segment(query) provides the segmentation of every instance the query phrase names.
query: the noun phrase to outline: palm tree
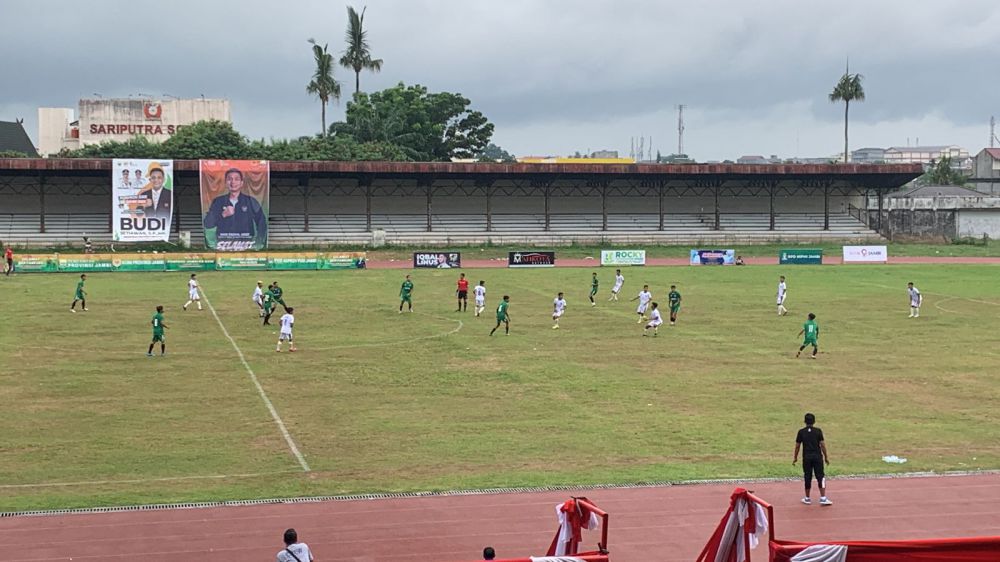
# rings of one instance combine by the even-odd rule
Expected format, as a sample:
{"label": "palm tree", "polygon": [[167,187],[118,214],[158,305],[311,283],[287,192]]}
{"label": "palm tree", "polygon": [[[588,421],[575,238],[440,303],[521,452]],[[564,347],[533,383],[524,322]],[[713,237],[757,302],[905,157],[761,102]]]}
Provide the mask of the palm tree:
{"label": "palm tree", "polygon": [[366,33],[363,28],[363,21],[366,8],[359,15],[353,7],[348,6],[348,25],[345,38],[347,46],[339,62],[343,66],[354,70],[356,77],[356,83],[355,94],[360,91],[360,71],[365,70],[379,72],[383,63],[382,59],[372,59],[369,46],[366,39]]}
{"label": "palm tree", "polygon": [[858,101],[860,102],[865,100],[865,93],[861,83],[863,76],[859,74],[849,74],[849,66],[834,89],[829,95],[829,101],[834,102],[844,101],[845,105],[845,111],[844,140],[845,144],[844,151],[844,163],[847,163],[849,155],[848,148],[848,118],[849,106],[851,101]]}
{"label": "palm tree", "polygon": [[316,66],[314,72],[313,77],[306,88],[307,93],[316,95],[321,102],[322,120],[322,135],[327,136],[326,117],[326,106],[332,97],[336,101],[340,99],[341,93],[340,83],[334,79],[334,66],[333,57],[327,50],[327,45],[320,46],[314,39],[310,38],[308,42],[312,45],[312,49]]}

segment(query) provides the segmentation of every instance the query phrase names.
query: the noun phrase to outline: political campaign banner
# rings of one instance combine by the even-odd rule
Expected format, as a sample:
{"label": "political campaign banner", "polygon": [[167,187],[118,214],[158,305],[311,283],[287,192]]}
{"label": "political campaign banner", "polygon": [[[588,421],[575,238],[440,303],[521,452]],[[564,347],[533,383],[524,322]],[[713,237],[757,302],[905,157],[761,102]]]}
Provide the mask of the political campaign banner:
{"label": "political campaign banner", "polygon": [[888,260],[887,246],[843,246],[843,263],[886,263]]}
{"label": "political campaign banner", "polygon": [[266,248],[268,235],[269,190],[269,162],[256,160],[201,160],[199,164],[201,199],[206,247],[221,252],[258,251]]}
{"label": "political campaign banner", "polygon": [[690,252],[690,265],[733,265],[735,262],[735,250],[729,249],[708,250],[702,249],[692,249]]}
{"label": "political campaign banner", "polygon": [[362,252],[354,252],[350,253],[322,254],[317,264],[317,269],[321,270],[344,269],[364,269],[366,266],[366,253]]}
{"label": "political campaign banner", "polygon": [[645,250],[601,250],[601,266],[638,266],[645,265],[646,261],[646,254]]}
{"label": "political campaign banner", "polygon": [[782,249],[779,254],[779,264],[822,264],[822,249]]}
{"label": "political campaign banner", "polygon": [[124,159],[112,159],[112,220],[113,240],[117,242],[135,242],[168,241],[174,207],[173,196],[173,160]]}
{"label": "political campaign banner", "polygon": [[242,270],[264,270],[268,269],[268,255],[261,253],[247,253],[243,254],[218,254],[216,257],[216,269],[221,271]]}
{"label": "political campaign banner", "polygon": [[509,252],[508,257],[508,268],[514,268],[539,267],[554,267],[555,263],[555,252],[541,251],[525,251],[521,252]]}
{"label": "political campaign banner", "polygon": [[166,254],[164,259],[165,271],[207,271],[216,269],[216,263],[215,254],[209,253],[190,253],[188,254]]}
{"label": "political campaign banner", "polygon": [[436,268],[440,269],[461,268],[461,254],[456,252],[417,252],[413,254],[413,268]]}
{"label": "political campaign banner", "polygon": [[14,259],[14,271],[17,273],[40,272],[38,273],[53,272],[58,272],[58,254],[15,254]]}

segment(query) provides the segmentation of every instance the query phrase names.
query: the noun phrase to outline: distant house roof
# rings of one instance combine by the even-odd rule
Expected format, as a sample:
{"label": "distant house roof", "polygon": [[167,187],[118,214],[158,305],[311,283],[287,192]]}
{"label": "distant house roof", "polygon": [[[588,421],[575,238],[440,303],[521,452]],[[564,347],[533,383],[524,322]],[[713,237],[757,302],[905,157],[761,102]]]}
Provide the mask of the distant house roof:
{"label": "distant house roof", "polygon": [[887,197],[894,198],[938,197],[954,197],[958,196],[971,197],[978,197],[987,196],[987,194],[964,187],[948,185],[926,185],[911,188],[888,194]]}
{"label": "distant house roof", "polygon": [[886,151],[911,152],[939,152],[947,149],[958,148],[956,145],[929,145],[927,146],[897,146],[889,147]]}
{"label": "distant house roof", "polygon": [[996,159],[1000,159],[1000,148],[985,148],[984,151],[989,154],[992,158]]}
{"label": "distant house roof", "polygon": [[5,151],[15,151],[24,153],[30,157],[38,158],[38,154],[28,135],[25,131],[21,122],[14,122],[0,121],[0,152]]}

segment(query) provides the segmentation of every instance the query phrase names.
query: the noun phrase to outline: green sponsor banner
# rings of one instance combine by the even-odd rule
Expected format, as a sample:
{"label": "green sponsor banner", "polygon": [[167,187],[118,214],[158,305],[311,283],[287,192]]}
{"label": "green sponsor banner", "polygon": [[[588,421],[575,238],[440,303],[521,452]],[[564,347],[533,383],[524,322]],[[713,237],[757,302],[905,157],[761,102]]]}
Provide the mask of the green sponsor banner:
{"label": "green sponsor banner", "polygon": [[822,264],[822,249],[782,249],[779,254],[779,264]]}
{"label": "green sponsor banner", "polygon": [[356,269],[364,267],[366,257],[366,253],[344,253],[340,254],[321,254],[317,263],[317,269],[323,270],[342,269]]}
{"label": "green sponsor banner", "polygon": [[115,271],[114,261],[116,257],[114,254],[85,254],[81,255],[58,255],[58,267],[60,272],[88,272]]}
{"label": "green sponsor banner", "polygon": [[57,254],[30,254],[28,255],[15,255],[14,261],[15,265],[15,272],[21,273],[32,272],[58,272],[58,258]]}
{"label": "green sponsor banner", "polygon": [[[267,268],[270,270],[316,270],[321,259],[322,254],[312,253],[289,253],[287,254],[272,254],[267,256]],[[224,257],[220,254],[220,258]]]}
{"label": "green sponsor banner", "polygon": [[268,254],[247,253],[242,254],[216,254],[216,269],[223,271],[242,270],[264,270],[268,269]]}
{"label": "green sponsor banner", "polygon": [[207,271],[216,269],[216,263],[215,254],[167,254],[165,258],[165,270],[170,271]]}
{"label": "green sponsor banner", "polygon": [[124,271],[128,272],[139,271],[164,271],[166,267],[165,258],[158,256],[129,256],[131,257],[112,258],[112,264],[115,271]]}

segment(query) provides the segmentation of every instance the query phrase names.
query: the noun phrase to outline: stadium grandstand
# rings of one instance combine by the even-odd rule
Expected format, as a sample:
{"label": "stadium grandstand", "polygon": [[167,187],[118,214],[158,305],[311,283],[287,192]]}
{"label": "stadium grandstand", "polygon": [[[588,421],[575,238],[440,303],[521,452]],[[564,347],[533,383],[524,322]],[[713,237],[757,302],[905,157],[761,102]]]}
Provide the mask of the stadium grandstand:
{"label": "stadium grandstand", "polygon": [[[896,190],[922,173],[920,164],[868,165],[719,165],[427,163],[294,161],[270,163],[270,246],[368,245],[383,235],[388,244],[480,244],[653,243],[867,240],[880,237],[883,195]],[[24,246],[79,245],[85,235],[95,243],[111,242],[111,159],[47,159],[21,158],[0,160],[0,240]],[[171,242],[178,241],[182,232],[190,232],[193,247],[203,244],[197,160],[177,160]]]}

